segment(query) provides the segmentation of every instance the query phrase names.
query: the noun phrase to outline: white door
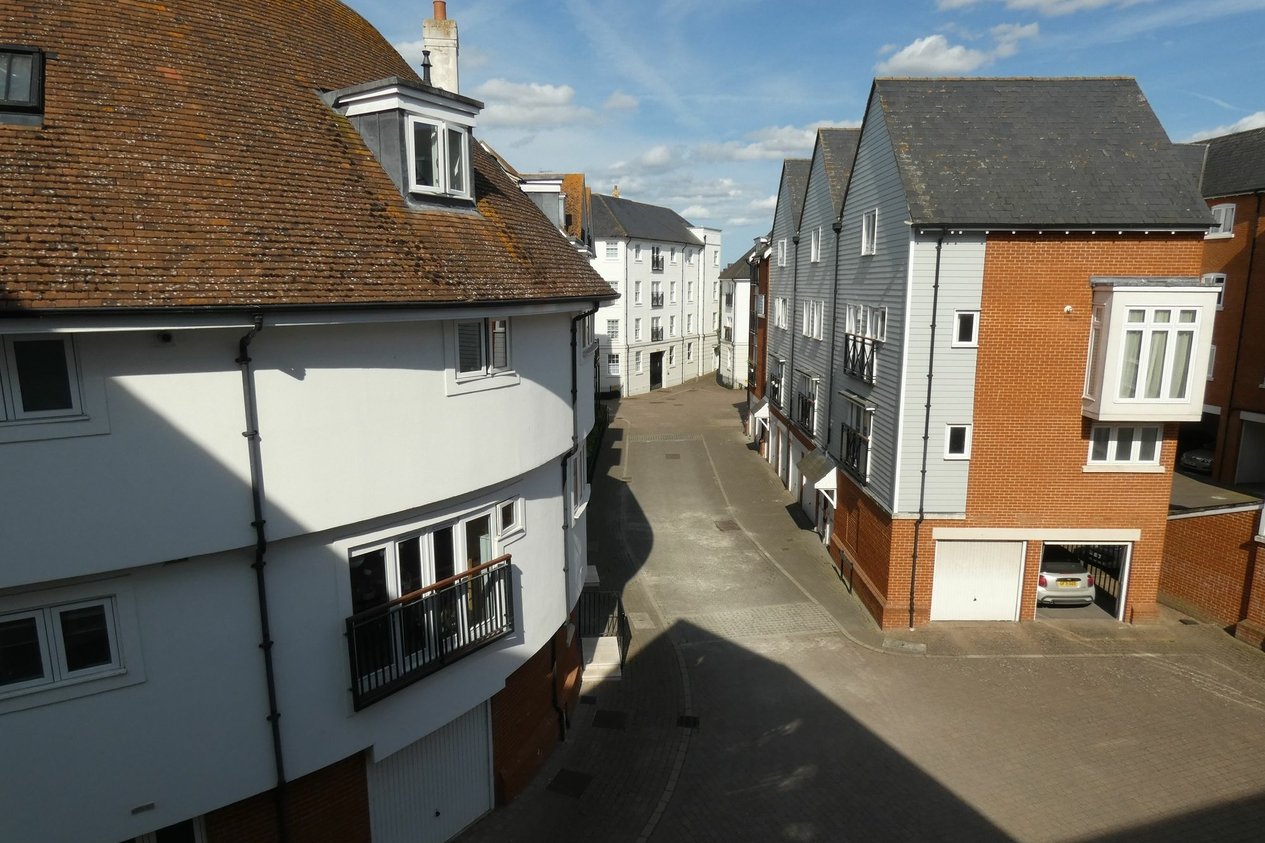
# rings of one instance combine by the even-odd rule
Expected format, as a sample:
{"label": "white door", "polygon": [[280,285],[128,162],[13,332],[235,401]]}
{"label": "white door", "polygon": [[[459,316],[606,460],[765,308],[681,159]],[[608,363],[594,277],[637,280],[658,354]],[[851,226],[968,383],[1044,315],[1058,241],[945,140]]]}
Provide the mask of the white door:
{"label": "white door", "polygon": [[378,762],[367,762],[367,776],[372,836],[373,843],[443,843],[492,809],[493,801],[491,762],[489,706],[483,703],[431,734]]}
{"label": "white door", "polygon": [[936,541],[931,612],[931,620],[991,620],[1018,621],[1024,562],[1025,543],[1021,541]]}

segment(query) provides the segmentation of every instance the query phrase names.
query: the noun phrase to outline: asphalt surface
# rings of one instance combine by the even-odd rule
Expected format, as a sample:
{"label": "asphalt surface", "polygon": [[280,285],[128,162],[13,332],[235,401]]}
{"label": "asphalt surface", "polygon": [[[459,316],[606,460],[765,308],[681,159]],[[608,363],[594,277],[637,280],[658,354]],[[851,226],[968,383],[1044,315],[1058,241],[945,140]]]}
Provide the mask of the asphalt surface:
{"label": "asphalt surface", "polygon": [[606,589],[622,590],[634,636],[623,678],[587,684],[570,733],[522,796],[467,829],[460,841],[1072,841],[1265,841],[1265,656],[1218,630],[1165,610],[1159,624],[1134,627],[1107,620],[1057,616],[1019,624],[948,624],[884,634],[839,580],[820,542],[765,462],[745,443],[738,410],[745,394],[699,381],[622,401],[603,448],[589,510],[590,554]]}

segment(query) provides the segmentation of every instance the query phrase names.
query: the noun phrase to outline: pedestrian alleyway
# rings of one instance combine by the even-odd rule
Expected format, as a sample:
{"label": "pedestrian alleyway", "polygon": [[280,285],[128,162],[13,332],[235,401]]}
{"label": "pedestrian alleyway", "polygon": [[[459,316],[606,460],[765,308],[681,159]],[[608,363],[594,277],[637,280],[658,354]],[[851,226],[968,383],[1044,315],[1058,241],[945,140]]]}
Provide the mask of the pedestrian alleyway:
{"label": "pedestrian alleyway", "polygon": [[817,536],[794,516],[793,499],[743,437],[737,407],[746,395],[700,381],[622,401],[604,445],[589,510],[590,554],[606,589],[622,589],[634,633],[624,678],[587,686],[572,729],[523,796],[469,828],[460,841],[765,841],[1006,840],[1043,841],[1260,840],[1265,819],[1265,656],[1206,625],[1186,625],[1169,612],[1158,626],[1132,627],[1109,621],[1038,621],[1021,624],[953,624],[882,634],[837,577]]}

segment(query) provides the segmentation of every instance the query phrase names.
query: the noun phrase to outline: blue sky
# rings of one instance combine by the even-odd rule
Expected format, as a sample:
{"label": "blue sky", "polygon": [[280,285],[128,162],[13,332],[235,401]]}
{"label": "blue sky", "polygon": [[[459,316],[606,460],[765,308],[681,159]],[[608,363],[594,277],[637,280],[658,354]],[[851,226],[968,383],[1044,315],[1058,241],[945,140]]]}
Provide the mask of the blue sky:
{"label": "blue sky", "polygon": [[[1134,76],[1175,142],[1265,126],[1265,0],[889,0],[885,3],[826,0],[448,0],[448,16],[459,24],[462,93],[486,102],[477,133],[521,171],[585,172],[594,191],[609,192],[616,183],[624,197],[671,207],[694,223],[723,229],[725,262],[738,258],[770,226],[782,160],[810,155],[817,126],[857,126],[874,75],[1031,76]],[[433,14],[429,0],[344,0],[369,20],[415,65],[420,62],[421,21]]]}

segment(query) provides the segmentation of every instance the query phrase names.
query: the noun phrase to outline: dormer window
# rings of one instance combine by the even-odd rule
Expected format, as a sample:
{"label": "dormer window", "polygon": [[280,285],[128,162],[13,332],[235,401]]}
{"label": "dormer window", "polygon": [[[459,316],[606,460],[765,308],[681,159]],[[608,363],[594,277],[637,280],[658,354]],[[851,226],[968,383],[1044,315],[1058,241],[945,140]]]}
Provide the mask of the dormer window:
{"label": "dormer window", "polygon": [[469,133],[461,127],[408,114],[406,136],[408,141],[409,177],[409,192],[446,195],[469,199]]}
{"label": "dormer window", "polygon": [[0,44],[0,113],[39,114],[43,106],[43,53],[36,48]]}

